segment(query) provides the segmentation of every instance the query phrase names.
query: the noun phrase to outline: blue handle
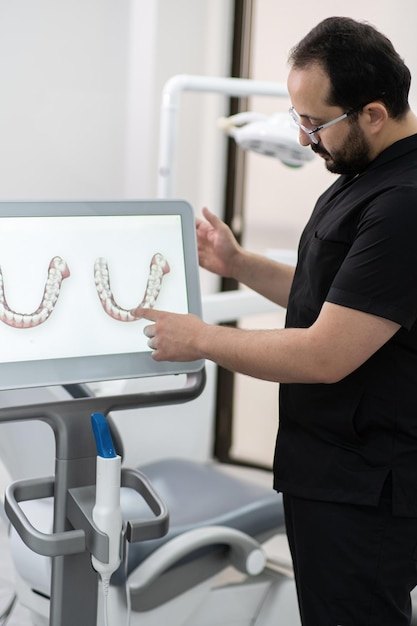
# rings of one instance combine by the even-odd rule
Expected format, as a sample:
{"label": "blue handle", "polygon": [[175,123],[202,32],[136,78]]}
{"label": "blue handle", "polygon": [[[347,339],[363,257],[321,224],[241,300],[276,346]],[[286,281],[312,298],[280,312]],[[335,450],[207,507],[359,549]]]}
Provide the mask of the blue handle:
{"label": "blue handle", "polygon": [[105,416],[101,413],[92,413],[91,418],[92,426],[97,448],[97,455],[104,458],[113,458],[117,456],[115,452],[114,446],[109,427]]}

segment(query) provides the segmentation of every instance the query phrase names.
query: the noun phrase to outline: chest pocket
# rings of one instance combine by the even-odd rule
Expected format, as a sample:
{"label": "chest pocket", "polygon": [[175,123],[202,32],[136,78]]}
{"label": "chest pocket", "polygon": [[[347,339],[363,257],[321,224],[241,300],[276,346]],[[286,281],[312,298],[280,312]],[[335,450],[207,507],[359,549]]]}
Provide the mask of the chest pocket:
{"label": "chest pocket", "polygon": [[304,250],[303,261],[294,279],[293,290],[289,308],[289,316],[291,325],[305,327],[311,325],[317,318],[335,277],[350,249],[349,243],[319,239],[316,233]]}

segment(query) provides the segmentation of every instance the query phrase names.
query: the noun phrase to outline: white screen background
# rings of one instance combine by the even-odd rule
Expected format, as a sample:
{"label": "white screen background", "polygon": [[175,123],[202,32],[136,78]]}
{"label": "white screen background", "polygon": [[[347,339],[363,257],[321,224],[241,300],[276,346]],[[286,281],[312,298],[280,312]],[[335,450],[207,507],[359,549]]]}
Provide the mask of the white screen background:
{"label": "white screen background", "polygon": [[0,363],[97,355],[129,353],[149,351],[143,329],[149,321],[122,322],[114,319],[105,312],[97,293],[94,280],[94,262],[99,257],[105,257],[108,263],[111,288],[117,304],[124,309],[134,309],[143,301],[152,256],[159,252],[165,256],[171,271],[165,274],[155,308],[181,313],[188,312],[181,220],[179,215],[76,216],[0,218],[0,265],[3,275],[5,295],[9,308],[19,313],[32,314],[41,303],[50,260],[55,256],[63,257],[69,267],[70,276],[62,281],[60,295],[54,310],[46,322],[34,328],[12,328],[0,320]]}

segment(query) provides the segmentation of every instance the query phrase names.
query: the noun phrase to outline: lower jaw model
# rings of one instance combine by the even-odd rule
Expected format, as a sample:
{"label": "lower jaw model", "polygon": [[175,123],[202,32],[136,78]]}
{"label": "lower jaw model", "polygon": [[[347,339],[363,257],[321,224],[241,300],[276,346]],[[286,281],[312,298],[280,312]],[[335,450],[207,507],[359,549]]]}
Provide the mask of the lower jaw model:
{"label": "lower jaw model", "polygon": [[61,257],[57,256],[51,260],[48,270],[48,277],[46,282],[42,299],[40,306],[32,314],[20,313],[12,310],[8,305],[5,297],[3,275],[0,267],[0,320],[6,324],[15,328],[29,328],[37,326],[43,323],[48,319],[55,307],[60,291],[62,281],[71,274],[66,263]]}
{"label": "lower jaw model", "polygon": [[115,300],[110,287],[110,280],[107,260],[101,257],[96,260],[94,267],[94,275],[97,292],[104,310],[111,317],[119,321],[128,322],[137,321],[138,318],[133,313],[138,307],[148,308],[152,308],[155,304],[161,289],[163,276],[170,271],[168,263],[162,254],[156,253],[152,258],[150,266],[150,270],[144,296],[142,301],[138,306],[128,310],[120,307]]}

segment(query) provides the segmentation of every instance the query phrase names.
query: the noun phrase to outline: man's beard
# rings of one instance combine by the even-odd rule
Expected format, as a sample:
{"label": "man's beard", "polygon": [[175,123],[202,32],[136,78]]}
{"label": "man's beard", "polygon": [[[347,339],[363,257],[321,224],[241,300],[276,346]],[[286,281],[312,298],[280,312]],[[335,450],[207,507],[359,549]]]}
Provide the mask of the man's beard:
{"label": "man's beard", "polygon": [[311,145],[313,151],[324,156],[326,167],[331,173],[355,176],[360,173],[368,166],[371,161],[369,154],[370,148],[357,122],[352,122],[350,131],[343,147],[330,153],[324,149],[320,143]]}

